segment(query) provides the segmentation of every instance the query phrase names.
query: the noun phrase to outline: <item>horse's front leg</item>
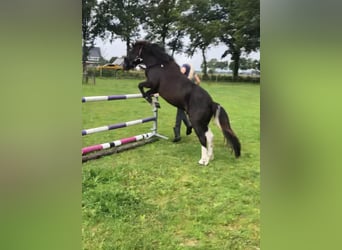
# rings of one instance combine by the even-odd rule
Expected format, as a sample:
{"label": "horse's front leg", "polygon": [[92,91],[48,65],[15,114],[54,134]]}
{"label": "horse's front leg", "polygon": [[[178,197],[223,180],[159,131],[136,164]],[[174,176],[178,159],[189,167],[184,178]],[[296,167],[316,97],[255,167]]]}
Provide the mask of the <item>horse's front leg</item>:
{"label": "horse's front leg", "polygon": [[151,89],[146,92],[145,93],[144,88],[150,88],[152,87],[150,83],[151,82],[145,81],[140,83],[139,83],[138,87],[144,99],[145,98],[151,105],[152,101],[152,96],[151,98],[152,91]]}

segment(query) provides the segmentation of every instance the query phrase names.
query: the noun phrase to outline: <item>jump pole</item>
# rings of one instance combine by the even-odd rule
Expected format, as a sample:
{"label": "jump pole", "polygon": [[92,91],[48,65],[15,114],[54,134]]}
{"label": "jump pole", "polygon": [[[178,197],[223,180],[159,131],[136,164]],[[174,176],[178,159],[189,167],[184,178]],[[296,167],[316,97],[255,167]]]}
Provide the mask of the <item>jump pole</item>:
{"label": "jump pole", "polygon": [[147,144],[155,141],[159,139],[156,137],[151,137],[151,138],[123,145],[118,147],[114,147],[109,149],[103,150],[85,155],[82,156],[82,163],[90,160],[97,159],[104,156],[122,152],[128,150]]}
{"label": "jump pole", "polygon": [[[132,147],[134,147],[145,144],[150,142],[155,141],[155,137],[166,139],[169,139],[164,136],[157,133],[158,123],[157,125],[159,103],[158,100],[158,95],[154,95],[152,99],[152,105],[153,117],[150,117],[131,121],[88,129],[82,130],[82,136],[91,134],[125,127],[153,121],[152,132],[142,134],[105,143],[89,146],[82,148],[82,162],[84,162],[91,159],[95,159],[105,155],[107,155],[129,149],[131,143]],[[126,95],[97,96],[82,97],[82,103],[86,102],[109,101],[136,98],[142,98],[142,94],[128,94]],[[93,155],[87,156],[85,154],[100,150],[103,151]],[[118,148],[110,151],[105,149]],[[123,150],[119,150],[120,146]]]}
{"label": "jump pole", "polygon": [[101,96],[96,96],[82,97],[82,103],[87,102],[105,101],[121,100],[124,99],[141,98],[142,98],[142,94],[127,94],[125,95],[119,95]]}
{"label": "jump pole", "polygon": [[155,134],[152,132],[148,133],[147,133],[134,136],[117,140],[111,142],[100,144],[90,146],[82,148],[82,155],[95,151],[101,150],[104,149],[108,149],[110,148],[120,146],[129,143],[151,138]]}
{"label": "jump pole", "polygon": [[115,129],[122,128],[135,125],[152,121],[156,121],[157,118],[155,117],[147,117],[149,118],[145,118],[131,121],[115,124],[93,128],[82,130],[82,136],[83,136],[95,133],[111,130]]}

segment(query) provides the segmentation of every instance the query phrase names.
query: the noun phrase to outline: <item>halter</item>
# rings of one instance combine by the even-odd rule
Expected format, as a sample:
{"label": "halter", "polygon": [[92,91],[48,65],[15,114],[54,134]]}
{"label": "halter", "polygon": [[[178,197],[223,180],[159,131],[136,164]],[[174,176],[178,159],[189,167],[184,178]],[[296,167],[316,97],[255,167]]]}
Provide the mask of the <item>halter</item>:
{"label": "halter", "polygon": [[142,45],[139,50],[138,56],[140,57],[142,50],[144,46],[145,45]]}
{"label": "halter", "polygon": [[144,45],[142,45],[139,50],[139,52],[135,59],[134,60],[134,61],[137,65],[142,63],[143,61],[143,59],[141,57],[142,50]]}
{"label": "halter", "polygon": [[[139,50],[139,52],[135,59],[134,58],[134,62],[138,65],[142,63],[143,63],[143,58],[142,60],[141,55],[144,45],[142,45]],[[148,65],[142,69],[148,70],[154,67],[159,66],[162,68],[164,67],[164,65],[159,63],[151,65],[148,66]]]}

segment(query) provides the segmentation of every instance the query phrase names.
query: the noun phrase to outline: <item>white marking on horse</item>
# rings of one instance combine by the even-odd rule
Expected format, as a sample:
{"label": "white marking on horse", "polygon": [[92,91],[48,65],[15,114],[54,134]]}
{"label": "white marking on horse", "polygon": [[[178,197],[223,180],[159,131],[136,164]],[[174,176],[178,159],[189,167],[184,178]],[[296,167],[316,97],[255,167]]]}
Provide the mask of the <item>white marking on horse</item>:
{"label": "white marking on horse", "polygon": [[206,165],[205,166],[209,164],[209,160],[213,160],[214,159],[213,148],[213,138],[214,136],[212,132],[209,127],[209,129],[205,134],[207,142],[207,147],[201,147],[201,159],[199,160],[199,164],[204,165]]}
{"label": "white marking on horse", "polygon": [[208,165],[209,161],[207,150],[207,148],[203,146],[201,146],[201,158],[198,163],[202,165],[206,165],[204,166]]}

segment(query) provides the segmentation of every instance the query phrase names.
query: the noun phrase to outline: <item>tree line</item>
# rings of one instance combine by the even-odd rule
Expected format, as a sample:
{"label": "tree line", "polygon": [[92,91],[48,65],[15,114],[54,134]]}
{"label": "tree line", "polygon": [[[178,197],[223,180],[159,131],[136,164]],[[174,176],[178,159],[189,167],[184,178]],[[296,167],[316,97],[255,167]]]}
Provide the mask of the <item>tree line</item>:
{"label": "tree line", "polygon": [[[206,51],[211,47],[221,43],[227,47],[222,54],[222,59],[230,54],[233,61],[233,78],[238,78],[238,70],[240,66],[241,55],[243,52],[247,54],[260,48],[260,0],[254,0],[132,0],[82,0],[82,34],[83,62],[85,62],[90,48],[94,46],[95,37],[108,38],[112,41],[119,38],[126,43],[127,52],[129,51],[133,42],[141,37],[141,30],[147,35],[143,38],[158,43],[169,51],[172,56],[176,53],[185,53],[191,57],[197,51],[201,52],[203,60],[202,67],[204,76],[207,76],[208,64],[207,66]],[[185,45],[184,38],[189,38],[190,42]]]}
{"label": "tree line", "polygon": [[[219,61],[215,58],[214,58],[207,62],[207,65],[209,69],[209,71],[208,72],[212,74],[215,73],[215,69],[219,69],[224,70],[230,69],[232,72],[234,68],[234,61],[231,61],[230,63],[227,61]],[[239,61],[239,69],[244,70],[252,69],[259,70],[260,70],[260,61],[258,60],[253,60],[249,58],[241,57]],[[203,62],[201,66],[203,69]]]}

